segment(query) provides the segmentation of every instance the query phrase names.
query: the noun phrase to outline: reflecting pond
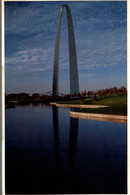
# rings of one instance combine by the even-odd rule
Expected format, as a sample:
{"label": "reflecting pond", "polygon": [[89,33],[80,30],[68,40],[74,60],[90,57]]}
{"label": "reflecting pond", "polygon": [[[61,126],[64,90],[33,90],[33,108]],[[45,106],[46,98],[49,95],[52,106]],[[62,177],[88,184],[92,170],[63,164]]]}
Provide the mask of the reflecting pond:
{"label": "reflecting pond", "polygon": [[11,194],[15,193],[22,194],[37,193],[48,194],[69,193],[82,194],[115,193],[117,194],[126,193],[127,185],[127,124],[121,123],[72,118],[69,115],[70,108],[58,108],[50,105],[40,104],[41,105],[16,106],[15,109],[6,109],[6,127],[5,131],[6,139],[6,149],[5,153],[6,161],[5,165],[6,173],[6,193]]}

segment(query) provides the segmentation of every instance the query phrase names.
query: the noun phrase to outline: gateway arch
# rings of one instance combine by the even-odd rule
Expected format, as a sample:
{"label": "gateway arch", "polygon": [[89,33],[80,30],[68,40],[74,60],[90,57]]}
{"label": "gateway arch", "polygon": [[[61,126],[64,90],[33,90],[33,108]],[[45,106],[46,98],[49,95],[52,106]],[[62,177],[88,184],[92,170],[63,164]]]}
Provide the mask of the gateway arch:
{"label": "gateway arch", "polygon": [[70,72],[70,94],[78,94],[79,92],[79,86],[78,75],[77,62],[76,49],[74,33],[72,18],[70,10],[68,6],[69,5],[63,4],[60,10],[59,18],[58,23],[56,37],[55,47],[54,62],[53,79],[53,88],[52,92],[54,97],[58,96],[58,91],[59,73],[59,51],[60,35],[60,31],[61,19],[64,7],[65,8],[66,8],[67,15],[68,29],[69,48],[69,60],[70,68],[69,66]]}

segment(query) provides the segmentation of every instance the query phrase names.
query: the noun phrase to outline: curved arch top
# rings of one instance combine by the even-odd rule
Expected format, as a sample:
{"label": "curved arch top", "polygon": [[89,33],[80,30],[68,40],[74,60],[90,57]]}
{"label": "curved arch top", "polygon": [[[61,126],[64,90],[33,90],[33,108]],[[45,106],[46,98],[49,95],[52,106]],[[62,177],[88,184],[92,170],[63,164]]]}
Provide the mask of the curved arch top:
{"label": "curved arch top", "polygon": [[68,29],[69,47],[69,54],[70,72],[70,94],[78,94],[79,92],[79,84],[78,77],[77,60],[76,50],[75,41],[74,32],[72,18],[70,10],[68,6],[69,5],[63,4],[60,10],[59,18],[57,28],[56,38],[55,47],[54,65],[53,76],[53,96],[58,96],[58,92],[59,72],[59,51],[60,35],[60,31],[61,19],[64,7],[65,8],[66,8],[67,15]]}

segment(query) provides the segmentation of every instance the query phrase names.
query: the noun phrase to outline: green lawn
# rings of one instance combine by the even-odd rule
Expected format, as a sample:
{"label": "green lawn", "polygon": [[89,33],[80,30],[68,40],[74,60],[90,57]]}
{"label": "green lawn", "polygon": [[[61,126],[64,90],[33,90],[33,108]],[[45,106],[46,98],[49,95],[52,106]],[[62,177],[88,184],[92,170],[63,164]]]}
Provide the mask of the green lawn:
{"label": "green lawn", "polygon": [[[75,109],[76,112],[80,112],[93,113],[108,114],[123,115],[127,115],[127,94],[121,94],[119,95],[111,95],[103,97],[101,97],[97,98],[97,101],[94,101],[93,98],[88,98],[84,99],[84,104],[87,105],[88,104],[95,105],[93,104],[98,105],[108,105],[109,107],[104,108],[100,108],[88,109],[90,108],[84,109]],[[73,101],[68,101],[60,102],[58,103],[71,104],[81,104],[81,101],[79,100],[71,100]]]}
{"label": "green lawn", "polygon": [[[107,105],[113,106],[112,105],[114,106],[117,105],[126,105],[127,103],[127,94],[121,94],[119,95],[110,95],[105,97],[99,98],[98,99],[94,104]],[[94,101],[92,100],[93,101],[89,103],[91,103]]]}
{"label": "green lawn", "polygon": [[[58,101],[55,103],[62,104],[82,104],[82,102],[78,99],[76,100],[68,100],[62,101]],[[93,100],[93,98],[85,98],[84,101],[83,105],[84,104],[94,104],[90,102],[94,101]]]}
{"label": "green lawn", "polygon": [[104,108],[99,108],[89,109],[91,108],[83,109],[77,109],[73,111],[79,112],[90,113],[105,114],[121,115],[122,115],[126,116],[127,114],[127,105],[115,105],[117,106],[112,106]]}

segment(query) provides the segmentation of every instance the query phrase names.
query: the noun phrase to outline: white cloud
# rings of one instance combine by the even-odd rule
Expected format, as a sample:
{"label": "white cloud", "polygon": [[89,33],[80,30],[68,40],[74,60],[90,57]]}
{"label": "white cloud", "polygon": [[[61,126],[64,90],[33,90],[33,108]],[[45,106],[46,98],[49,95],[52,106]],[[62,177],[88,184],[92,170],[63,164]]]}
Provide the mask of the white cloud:
{"label": "white cloud", "polygon": [[26,50],[22,50],[15,53],[14,56],[10,57],[6,57],[5,61],[7,69],[9,68],[13,69],[17,68],[17,69],[31,72],[36,71],[44,71],[50,70],[52,69],[52,65],[50,63],[50,53],[52,50],[52,48],[46,49],[39,48],[35,48],[35,49]]}

